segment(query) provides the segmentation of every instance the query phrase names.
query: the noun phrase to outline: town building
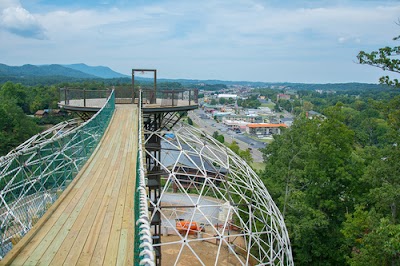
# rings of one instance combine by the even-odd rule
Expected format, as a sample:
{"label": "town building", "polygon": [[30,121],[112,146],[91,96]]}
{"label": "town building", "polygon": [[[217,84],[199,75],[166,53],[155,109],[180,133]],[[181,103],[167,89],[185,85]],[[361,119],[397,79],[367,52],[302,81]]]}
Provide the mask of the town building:
{"label": "town building", "polygon": [[227,128],[236,132],[245,132],[247,124],[249,124],[248,122],[236,120],[229,120],[225,119],[223,122],[226,126]]}
{"label": "town building", "polygon": [[260,123],[248,123],[246,127],[246,132],[251,135],[255,135],[259,136],[259,135],[263,136],[270,135],[278,134],[278,136],[281,132],[281,128],[285,128],[289,127],[285,124],[280,123],[280,124]]}
{"label": "town building", "polygon": [[42,118],[48,116],[49,113],[48,110],[39,110],[35,112],[34,116],[40,118]]}
{"label": "town building", "polygon": [[321,118],[319,119],[323,119],[327,118],[323,115],[315,111],[311,110],[311,111],[306,112],[306,117],[310,119]]}
{"label": "town building", "polygon": [[216,97],[218,97],[218,99],[223,98],[227,99],[231,98],[233,99],[237,99],[237,95],[235,94],[220,94]]}
{"label": "town building", "polygon": [[223,121],[224,123],[224,120],[239,121],[243,121],[249,123],[259,123],[263,121],[262,117],[257,115],[235,115],[231,114],[224,117]]}
{"label": "town building", "polygon": [[287,125],[287,127],[290,127],[293,123],[293,118],[280,118],[280,123]]}
{"label": "town building", "polygon": [[290,100],[291,96],[287,94],[277,94],[277,101],[282,100],[280,99],[285,100]]}

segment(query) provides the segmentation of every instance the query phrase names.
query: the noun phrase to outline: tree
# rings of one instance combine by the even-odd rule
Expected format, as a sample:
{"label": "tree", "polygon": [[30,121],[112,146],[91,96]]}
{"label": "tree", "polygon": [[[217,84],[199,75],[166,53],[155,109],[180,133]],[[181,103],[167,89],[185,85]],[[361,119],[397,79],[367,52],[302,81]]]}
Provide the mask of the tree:
{"label": "tree", "polygon": [[7,82],[1,87],[0,92],[0,99],[8,99],[13,101],[26,113],[30,112],[29,111],[29,106],[26,92],[21,84],[14,84],[11,82]]}
{"label": "tree", "polygon": [[303,103],[303,107],[304,111],[311,111],[313,109],[313,105],[312,103],[308,101],[304,101]]}
{"label": "tree", "polygon": [[239,154],[240,148],[238,145],[239,144],[235,141],[232,141],[230,145],[228,145],[228,146],[234,153]]}
{"label": "tree", "polygon": [[193,125],[193,120],[189,117],[188,116],[187,121],[189,125]]}
{"label": "tree", "polygon": [[5,154],[14,148],[33,135],[37,134],[40,130],[36,124],[33,119],[25,115],[21,107],[16,104],[16,102],[11,99],[1,99],[0,104],[0,156]]}
{"label": "tree", "polygon": [[249,148],[245,150],[241,150],[239,154],[239,156],[245,160],[248,164],[251,164],[253,161],[253,157],[252,157],[250,149]]}
{"label": "tree", "polygon": [[224,137],[222,134],[218,136],[217,139],[220,143],[224,143],[225,142]]}
{"label": "tree", "polygon": [[369,164],[362,179],[363,186],[367,188],[366,195],[366,203],[375,207],[380,213],[386,217],[390,217],[390,220],[394,223],[399,223],[400,217],[400,179],[398,175],[400,167],[400,149],[396,142],[383,148],[371,147],[367,149],[365,158],[368,160]]}
{"label": "tree", "polygon": [[[400,73],[400,60],[395,57],[400,55],[400,46],[388,47],[381,48],[377,51],[374,51],[370,53],[360,51],[357,57],[359,63],[373,66],[385,70],[397,73]],[[389,85],[390,86],[400,87],[400,83],[399,83],[398,79],[392,79],[388,76],[384,76],[380,78],[380,83]],[[400,36],[398,36],[392,39],[395,40],[399,40]]]}
{"label": "tree", "polygon": [[400,225],[391,223],[388,218],[381,218],[374,209],[367,211],[362,206],[358,206],[353,214],[347,214],[342,231],[347,241],[347,247],[350,251],[350,256],[347,257],[347,261],[351,266],[374,265],[399,265],[400,261]]}
{"label": "tree", "polygon": [[222,143],[224,143],[224,137],[223,135],[218,133],[218,131],[214,131],[213,136],[215,139]]}
{"label": "tree", "polygon": [[228,101],[226,99],[221,97],[220,99],[219,97],[219,104],[223,105]]}
{"label": "tree", "polygon": [[345,219],[345,213],[353,209],[354,192],[357,185],[357,178],[360,174],[361,163],[354,154],[354,132],[337,119],[329,118],[324,120],[300,118],[293,123],[292,127],[279,136],[274,136],[275,140],[263,150],[266,167],[262,177],[274,199],[284,216],[291,240],[296,264],[303,265],[343,265],[345,252],[341,248],[344,242],[344,237],[340,231],[342,223]]}

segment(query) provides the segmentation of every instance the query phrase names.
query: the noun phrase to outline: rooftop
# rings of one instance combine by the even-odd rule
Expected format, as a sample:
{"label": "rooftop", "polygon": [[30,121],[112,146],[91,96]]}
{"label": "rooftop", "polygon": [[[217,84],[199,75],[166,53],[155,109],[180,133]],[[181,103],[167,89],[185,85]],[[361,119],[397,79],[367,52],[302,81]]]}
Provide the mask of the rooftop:
{"label": "rooftop", "polygon": [[250,128],[259,128],[263,127],[274,128],[283,127],[287,128],[287,125],[285,124],[279,124],[263,123],[251,123],[247,125]]}

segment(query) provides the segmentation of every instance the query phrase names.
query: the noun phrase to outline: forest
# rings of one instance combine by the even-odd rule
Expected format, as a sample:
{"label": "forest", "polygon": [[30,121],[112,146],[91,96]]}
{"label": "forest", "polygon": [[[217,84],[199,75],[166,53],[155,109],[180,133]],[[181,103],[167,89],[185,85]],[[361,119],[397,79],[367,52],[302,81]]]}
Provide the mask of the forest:
{"label": "forest", "polygon": [[[295,264],[304,265],[400,265],[400,148],[400,93],[398,89],[391,88],[383,91],[364,91],[355,93],[349,92],[336,94],[316,93],[309,91],[299,92],[301,98],[291,101],[296,103],[293,112],[297,112],[297,118],[292,126],[279,136],[274,135],[274,141],[263,150],[266,166],[261,176],[273,198],[283,214],[291,241]],[[306,116],[309,109],[318,110],[323,116],[311,119]]]}
{"label": "forest", "polygon": [[[32,87],[19,84],[15,84],[11,82],[5,82],[0,88],[0,156],[7,154],[11,149],[16,147],[24,141],[43,130],[43,129],[40,125],[44,123],[39,119],[32,116],[37,110],[46,109],[56,109],[59,96],[58,87],[54,86],[40,86],[40,85]],[[60,121],[56,118],[55,124]]]}

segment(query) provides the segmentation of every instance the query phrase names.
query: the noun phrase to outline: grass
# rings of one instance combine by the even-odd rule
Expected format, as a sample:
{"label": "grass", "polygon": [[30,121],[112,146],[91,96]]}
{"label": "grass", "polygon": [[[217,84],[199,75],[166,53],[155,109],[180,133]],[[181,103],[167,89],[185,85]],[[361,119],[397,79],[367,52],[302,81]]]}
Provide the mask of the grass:
{"label": "grass", "polygon": [[249,166],[251,166],[253,170],[258,171],[263,171],[265,168],[265,163],[263,162],[254,162]]}
{"label": "grass", "polygon": [[275,105],[276,104],[272,102],[270,103],[263,103],[262,102],[261,107],[269,107],[272,111]]}

